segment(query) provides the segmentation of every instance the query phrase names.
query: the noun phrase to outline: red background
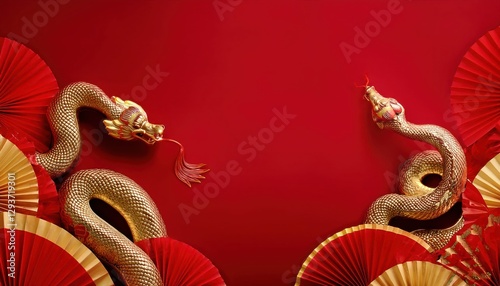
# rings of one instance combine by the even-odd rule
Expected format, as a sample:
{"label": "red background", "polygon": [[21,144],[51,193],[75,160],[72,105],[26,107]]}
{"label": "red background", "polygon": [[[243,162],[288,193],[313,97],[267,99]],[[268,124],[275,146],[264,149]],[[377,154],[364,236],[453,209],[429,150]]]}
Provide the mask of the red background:
{"label": "red background", "polygon": [[[371,202],[381,195],[391,192],[392,182],[388,179],[410,153],[422,150],[422,146],[378,128],[370,119],[369,107],[356,84],[363,84],[365,73],[381,93],[399,100],[406,108],[409,122],[442,124],[458,136],[448,115],[450,86],[455,69],[468,47],[484,33],[500,24],[500,2],[495,0],[475,4],[471,1],[402,1],[386,26],[372,32],[369,42],[347,61],[340,48],[342,42],[354,45],[355,27],[362,29],[375,18],[371,11],[378,12],[394,1],[256,0],[219,0],[232,8],[222,12],[222,22],[212,1],[74,1],[60,5],[47,22],[32,19],[42,8],[37,1],[3,1],[0,5],[0,35],[17,34],[27,39],[26,45],[39,54],[52,69],[61,87],[75,81],[87,81],[99,86],[109,94],[131,98],[131,91],[142,85],[150,67],[169,74],[141,100],[137,100],[148,113],[151,122],[166,124],[166,137],[175,138],[185,145],[189,163],[206,162],[214,174],[219,174],[232,159],[238,163],[242,173],[230,177],[230,182],[196,214],[190,215],[188,224],[179,209],[181,203],[193,207],[194,191],[177,180],[172,171],[178,148],[164,141],[151,147],[139,142],[123,142],[97,134],[102,114],[86,111],[80,115],[87,148],[77,169],[108,168],[123,173],[138,182],[153,197],[163,216],[170,236],[194,246],[214,262],[229,285],[291,285],[304,259],[322,240],[346,227],[361,223]],[[238,152],[238,146],[268,127],[275,108],[281,110],[285,107],[296,117],[248,162],[249,155]],[[42,25],[30,34],[23,30],[24,20]],[[215,179],[209,177],[195,188],[200,191]]]}

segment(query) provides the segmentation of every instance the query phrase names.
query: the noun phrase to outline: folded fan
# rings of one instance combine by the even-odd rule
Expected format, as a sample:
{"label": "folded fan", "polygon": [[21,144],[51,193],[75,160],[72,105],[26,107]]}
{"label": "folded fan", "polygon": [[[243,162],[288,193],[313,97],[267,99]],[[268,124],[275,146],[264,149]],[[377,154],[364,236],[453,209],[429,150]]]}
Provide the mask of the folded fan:
{"label": "folded fan", "polygon": [[431,253],[432,248],[421,239],[410,233],[388,225],[365,224],[345,229],[330,237],[318,246],[307,258],[297,276],[296,285],[367,285],[386,270],[398,264],[411,260],[432,261],[436,260]]}
{"label": "folded fan", "polygon": [[34,145],[26,140],[12,134],[5,134],[5,130],[0,128],[0,211],[6,211],[10,208],[15,207],[16,213],[23,213],[37,216],[56,224],[60,224],[59,205],[58,196],[55,185],[45,170],[29,158],[34,154],[35,150]]}
{"label": "folded fan", "polygon": [[484,35],[473,44],[466,53],[460,63],[455,74],[451,88],[451,93],[450,97],[451,101],[452,112],[455,116],[459,131],[466,146],[470,146],[495,127],[500,118],[500,26]]}
{"label": "folded fan", "polygon": [[14,217],[5,212],[0,212],[0,285],[12,286],[17,285],[35,285],[46,286],[53,285],[114,285],[103,265],[89,249],[65,230],[53,224],[33,216],[18,214]]}
{"label": "folded fan", "polygon": [[0,126],[13,130],[22,134],[30,141],[34,143],[37,151],[47,151],[51,142],[51,131],[46,116],[47,107],[58,90],[58,85],[56,80],[50,69],[42,59],[35,53],[23,45],[7,38],[0,37]]}
{"label": "folded fan", "polygon": [[408,286],[414,285],[423,286],[445,285],[449,286],[468,285],[458,276],[452,271],[440,265],[424,261],[409,261],[395,266],[387,270],[368,285],[373,286],[393,286],[391,285]]}
{"label": "folded fan", "polygon": [[500,235],[500,216],[489,215],[486,225],[481,225],[475,224],[460,234],[456,235],[453,239],[449,247],[445,249],[439,261],[441,264],[459,274],[468,283],[474,285],[500,285],[500,268],[499,255],[500,241],[498,238]]}
{"label": "folded fan", "polygon": [[481,194],[488,208],[496,209],[500,208],[500,155],[497,155],[492,159],[482,168],[474,179],[473,183]]}
{"label": "folded fan", "polygon": [[221,277],[219,272],[212,262],[197,250],[186,244],[173,239],[169,237],[162,237],[139,241],[136,244],[148,254],[155,264],[160,272],[164,285],[204,285],[211,286],[226,285]]}

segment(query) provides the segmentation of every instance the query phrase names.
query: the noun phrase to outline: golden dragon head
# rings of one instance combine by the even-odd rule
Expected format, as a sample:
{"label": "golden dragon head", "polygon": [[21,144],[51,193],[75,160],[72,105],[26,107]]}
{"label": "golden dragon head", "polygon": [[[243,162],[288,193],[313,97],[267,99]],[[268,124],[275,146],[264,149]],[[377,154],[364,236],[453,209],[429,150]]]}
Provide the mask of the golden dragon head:
{"label": "golden dragon head", "polygon": [[365,94],[364,95],[365,99],[371,102],[372,106],[372,117],[374,121],[380,128],[384,128],[384,123],[397,119],[399,115],[403,113],[404,109],[402,105],[396,100],[392,98],[386,98],[381,95],[373,86],[366,86]]}
{"label": "golden dragon head", "polygon": [[164,125],[151,124],[148,121],[147,115],[141,106],[131,101],[124,101],[117,97],[111,97],[112,100],[122,111],[118,119],[110,120],[104,120],[105,127],[110,135],[118,139],[127,140],[139,139],[149,144],[153,144],[159,141],[169,141],[179,145],[180,149],[175,166],[175,174],[181,181],[190,186],[193,181],[199,183],[205,178],[202,174],[209,171],[209,169],[204,169],[205,164],[189,164],[184,158],[184,148],[180,143],[172,139],[163,139]]}
{"label": "golden dragon head", "polygon": [[117,97],[111,97],[112,101],[117,105],[123,109],[123,110],[118,119],[110,120],[104,120],[104,124],[109,134],[114,137],[123,140],[128,140],[139,139],[148,144],[152,144],[163,139],[164,125],[159,125],[148,122],[147,114],[146,113],[141,106],[131,101],[126,100],[124,101]]}

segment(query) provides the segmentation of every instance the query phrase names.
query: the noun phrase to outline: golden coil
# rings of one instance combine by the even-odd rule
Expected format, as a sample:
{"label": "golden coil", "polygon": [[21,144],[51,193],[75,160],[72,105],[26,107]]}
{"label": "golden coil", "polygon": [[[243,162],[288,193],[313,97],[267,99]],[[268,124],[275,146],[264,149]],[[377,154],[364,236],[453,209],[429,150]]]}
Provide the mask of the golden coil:
{"label": "golden coil", "polygon": [[[367,87],[365,96],[373,105],[373,117],[376,123],[382,128],[391,130],[408,138],[428,143],[436,148],[442,160],[436,159],[435,153],[429,153],[410,164],[406,165],[400,177],[400,183],[403,187],[413,185],[421,181],[422,169],[429,173],[442,174],[442,178],[438,186],[429,193],[413,195],[414,190],[401,191],[411,195],[393,194],[388,194],[379,198],[370,206],[367,216],[366,223],[382,224],[387,225],[392,218],[397,216],[423,220],[433,219],[447,212],[459,199],[465,187],[466,179],[466,166],[465,155],[459,143],[449,131],[439,126],[433,125],[416,125],[406,121],[404,108],[396,100],[383,97],[372,87]],[[453,226],[447,229],[439,230],[422,230],[415,233],[431,245],[435,250],[444,246],[452,235],[464,224],[462,218]],[[439,168],[436,160],[439,160]]]}
{"label": "golden coil", "polygon": [[145,191],[131,179],[121,174],[109,170],[99,169],[92,169],[77,172],[65,181],[59,192],[62,207],[61,214],[64,225],[69,230],[98,256],[110,265],[115,267],[128,285],[162,285],[161,277],[153,262],[142,250],[126,237],[94,213],[89,204],[91,199],[99,199],[110,205],[123,216],[131,230],[134,242],[150,238],[163,237],[167,235],[165,226],[161,216],[153,201]]}

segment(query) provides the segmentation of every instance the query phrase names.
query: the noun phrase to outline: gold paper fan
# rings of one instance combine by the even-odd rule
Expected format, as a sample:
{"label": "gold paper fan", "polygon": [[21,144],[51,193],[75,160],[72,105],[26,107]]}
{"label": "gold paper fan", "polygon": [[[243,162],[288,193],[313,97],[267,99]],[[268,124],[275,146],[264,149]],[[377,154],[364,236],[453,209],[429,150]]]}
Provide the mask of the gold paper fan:
{"label": "gold paper fan", "polygon": [[65,230],[53,224],[30,215],[16,214],[1,212],[0,217],[0,285],[114,285],[107,271],[98,259],[87,247]]}
{"label": "gold paper fan", "polygon": [[376,279],[369,284],[371,286],[390,286],[394,285],[403,286],[409,285],[428,286],[443,285],[450,286],[467,285],[463,280],[450,270],[440,265],[429,262],[421,261],[409,261],[398,265],[397,265],[387,270]]}
{"label": "gold paper fan", "polygon": [[[13,143],[0,135],[0,211],[6,211],[15,204],[16,211],[24,213],[36,215],[38,207],[38,184],[37,177],[31,164],[23,152]],[[9,205],[9,198],[11,203]]]}
{"label": "gold paper fan", "polygon": [[482,196],[486,204],[490,208],[500,208],[500,154],[499,154],[488,162],[480,171],[477,175],[473,182],[474,186],[478,189]]}
{"label": "gold paper fan", "polygon": [[55,185],[49,175],[42,166],[38,165],[34,160],[35,146],[20,134],[9,133],[0,126],[0,160],[0,211],[6,211],[15,206],[16,212],[26,214],[33,215],[56,224],[60,225],[60,209],[58,196]]}
{"label": "gold paper fan", "polygon": [[401,263],[412,260],[435,261],[435,257],[431,254],[432,248],[421,239],[410,233],[388,225],[365,224],[354,227],[347,228],[330,237],[318,246],[307,258],[297,276],[296,285],[367,285],[387,269]]}

